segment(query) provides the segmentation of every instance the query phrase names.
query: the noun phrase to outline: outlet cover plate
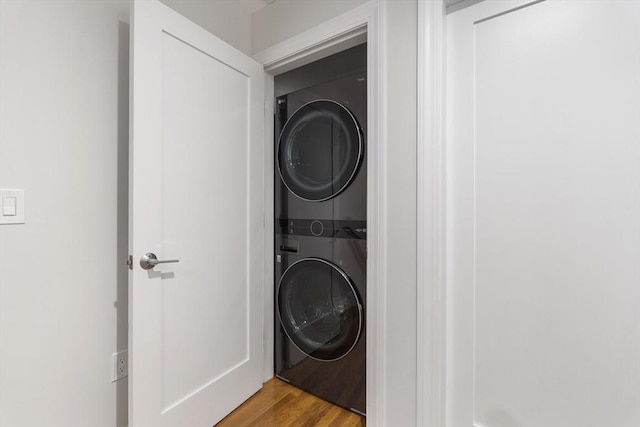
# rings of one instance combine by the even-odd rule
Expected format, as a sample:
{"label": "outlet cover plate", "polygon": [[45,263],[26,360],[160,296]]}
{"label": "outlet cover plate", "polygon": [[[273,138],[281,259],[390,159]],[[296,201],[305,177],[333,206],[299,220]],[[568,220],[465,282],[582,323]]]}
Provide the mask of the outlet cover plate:
{"label": "outlet cover plate", "polygon": [[118,380],[128,376],[128,350],[124,350],[112,354],[112,383]]}

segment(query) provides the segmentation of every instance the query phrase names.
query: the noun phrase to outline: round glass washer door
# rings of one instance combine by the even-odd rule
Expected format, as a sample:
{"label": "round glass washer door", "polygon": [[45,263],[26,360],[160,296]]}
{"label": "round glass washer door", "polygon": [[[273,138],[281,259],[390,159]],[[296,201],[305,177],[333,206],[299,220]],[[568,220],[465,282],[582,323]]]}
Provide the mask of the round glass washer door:
{"label": "round glass washer door", "polygon": [[346,188],[355,176],[363,156],[364,142],[360,128],[353,114],[344,106],[336,102],[328,100],[316,100],[303,105],[287,120],[280,135],[277,158],[279,171],[284,184],[293,194],[307,201],[323,201],[334,197]]}
{"label": "round glass washer door", "polygon": [[305,354],[315,359],[323,361],[332,361],[342,358],[354,348],[361,334],[363,326],[363,309],[352,282],[344,272],[332,263],[318,258],[306,258],[291,265],[285,272],[280,281],[277,298],[278,311],[282,327],[291,341]]}

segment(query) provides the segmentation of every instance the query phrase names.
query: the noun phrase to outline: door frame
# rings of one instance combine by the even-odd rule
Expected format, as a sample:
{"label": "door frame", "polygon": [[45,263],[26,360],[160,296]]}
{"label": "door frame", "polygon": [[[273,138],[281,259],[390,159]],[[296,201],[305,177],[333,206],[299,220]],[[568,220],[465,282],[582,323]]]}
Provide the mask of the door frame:
{"label": "door frame", "polygon": [[[384,358],[385,340],[383,324],[385,315],[384,298],[386,291],[385,274],[386,266],[384,250],[385,223],[384,210],[386,172],[383,157],[384,144],[379,136],[383,135],[384,117],[380,107],[383,103],[383,47],[379,40],[384,19],[382,15],[383,9],[378,0],[373,0],[254,55],[255,60],[263,64],[266,72],[265,104],[265,141],[273,141],[273,114],[274,76],[285,72],[367,41],[367,104],[368,114],[367,145],[368,149],[367,158],[367,217],[368,226],[367,241],[367,360],[367,400],[366,409],[368,426],[382,425],[384,406]],[[265,273],[265,336],[273,337],[274,329],[274,271],[272,254],[266,252]],[[274,149],[266,149],[265,163],[265,194],[274,194]],[[265,208],[265,247],[273,247],[274,231],[274,219],[273,200],[267,200]],[[269,344],[272,339],[265,339],[265,351],[264,380],[273,377],[273,343]]]}
{"label": "door frame", "polygon": [[[387,81],[385,73],[385,0],[373,0],[254,55],[254,59],[265,66],[265,141],[273,140],[274,89],[273,78],[277,75],[367,41],[368,175],[367,214],[368,229],[367,248],[368,257],[367,270],[367,423],[369,427],[384,426],[386,401],[407,396],[388,396],[384,381],[393,372],[386,364],[386,336],[389,323],[386,296],[390,290],[387,278],[388,260],[386,249],[388,180],[384,154],[392,147],[384,137],[388,119],[385,100]],[[416,0],[418,4],[418,64],[417,195],[417,318],[417,388],[412,397],[417,399],[417,426],[443,427],[445,410],[445,317],[445,191],[444,90],[445,2]],[[274,270],[272,254],[266,250],[264,303],[265,319],[265,354],[263,374],[265,381],[273,377]],[[265,198],[265,247],[273,247],[275,217],[272,198]],[[274,194],[274,149],[267,149],[265,153],[265,194]]]}
{"label": "door frame", "polygon": [[417,374],[417,425],[428,427],[445,427],[446,403],[446,292],[446,138],[445,134],[446,124],[446,9],[444,1],[428,1],[418,0],[418,77],[417,180]]}

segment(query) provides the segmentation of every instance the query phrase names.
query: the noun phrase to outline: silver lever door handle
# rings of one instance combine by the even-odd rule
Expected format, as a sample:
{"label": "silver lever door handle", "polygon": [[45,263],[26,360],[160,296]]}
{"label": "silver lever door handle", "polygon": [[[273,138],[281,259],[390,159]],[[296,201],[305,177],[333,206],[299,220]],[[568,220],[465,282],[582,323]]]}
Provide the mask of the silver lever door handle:
{"label": "silver lever door handle", "polygon": [[150,252],[143,255],[140,260],[140,265],[143,269],[148,270],[159,264],[166,263],[176,263],[180,261],[178,259],[168,260],[158,260],[155,254]]}

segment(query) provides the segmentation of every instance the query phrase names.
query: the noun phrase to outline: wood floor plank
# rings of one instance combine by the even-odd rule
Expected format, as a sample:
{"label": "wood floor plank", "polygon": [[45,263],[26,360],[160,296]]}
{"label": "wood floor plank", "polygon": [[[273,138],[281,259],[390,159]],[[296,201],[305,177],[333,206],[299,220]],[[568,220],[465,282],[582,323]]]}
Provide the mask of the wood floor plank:
{"label": "wood floor plank", "polygon": [[262,389],[216,425],[216,427],[242,427],[255,425],[256,420],[268,411],[275,405],[284,399],[287,403],[299,395],[300,392],[290,387],[285,387],[282,382],[266,383]]}
{"label": "wood floor plank", "polygon": [[214,427],[365,427],[365,418],[359,415],[341,408],[275,378],[264,384],[263,388],[221,421]]}
{"label": "wood floor plank", "polygon": [[283,399],[272,406],[257,418],[254,421],[253,426],[261,427],[281,426],[288,421],[288,412],[293,405],[295,405],[295,399],[293,395],[289,394]]}
{"label": "wood floor plank", "polygon": [[[336,411],[330,422],[325,427],[358,427],[365,426],[364,417],[357,416],[356,414],[347,411],[343,411],[339,412]],[[318,424],[324,426],[324,424]]]}
{"label": "wood floor plank", "polygon": [[307,394],[304,398],[300,400],[298,406],[294,411],[290,412],[290,416],[287,424],[282,427],[312,427],[316,426],[318,421],[335,406],[314,396]]}

